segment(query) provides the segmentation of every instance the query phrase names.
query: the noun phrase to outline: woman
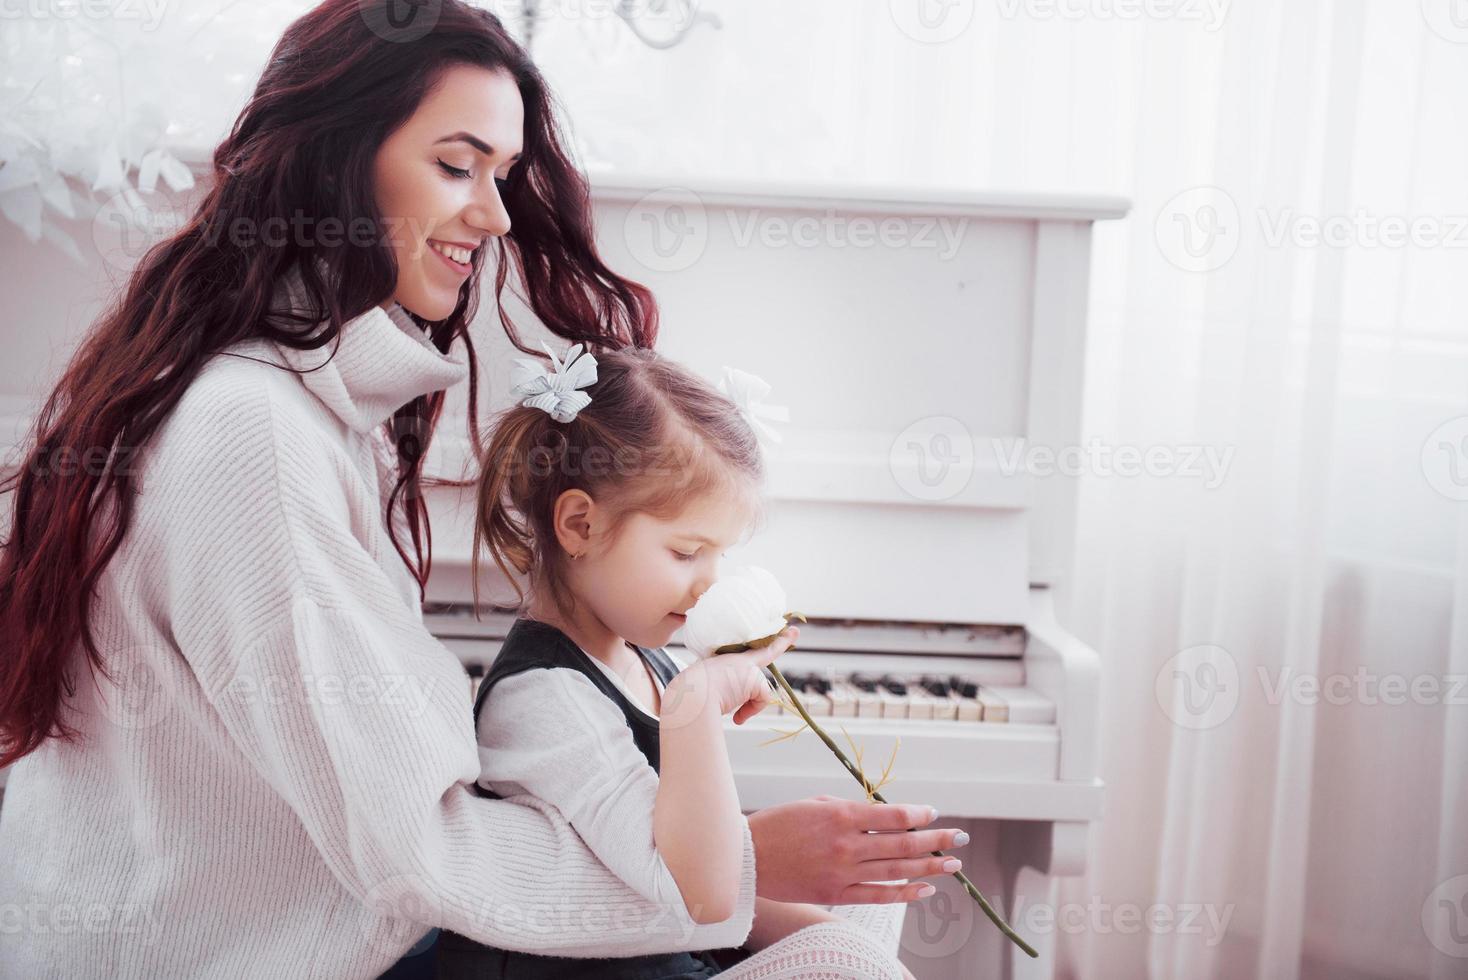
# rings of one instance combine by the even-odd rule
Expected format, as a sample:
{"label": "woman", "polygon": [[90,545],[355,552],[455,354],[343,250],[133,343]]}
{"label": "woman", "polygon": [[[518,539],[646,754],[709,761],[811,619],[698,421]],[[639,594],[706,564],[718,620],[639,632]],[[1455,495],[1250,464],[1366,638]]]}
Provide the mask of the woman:
{"label": "woman", "polygon": [[648,292],[605,268],[593,247],[585,182],[563,152],[542,78],[492,15],[455,1],[410,7],[405,21],[390,0],[328,0],[287,29],[233,130],[214,154],[214,184],[189,224],[143,257],[117,304],[95,325],[39,414],[27,460],[10,482],[12,519],[0,564],[0,765],[15,763],[0,816],[0,900],[21,911],[20,928],[0,930],[0,974],[22,976],[375,976],[435,925],[510,950],[622,956],[738,945],[750,929],[754,896],[828,904],[913,901],[932,886],[865,884],[937,874],[954,831],[899,833],[931,822],[930,808],[871,806],[822,798],[771,808],[748,817],[743,889],[733,918],[701,925],[630,890],[598,863],[555,811],[471,794],[478,766],[461,665],[422,625],[420,606],[432,545],[419,480],[446,388],[468,377],[470,434],[477,442],[472,320],[486,247],[494,249],[496,300],[513,269],[531,309],[555,335],[601,348],[655,343],[657,311]]}

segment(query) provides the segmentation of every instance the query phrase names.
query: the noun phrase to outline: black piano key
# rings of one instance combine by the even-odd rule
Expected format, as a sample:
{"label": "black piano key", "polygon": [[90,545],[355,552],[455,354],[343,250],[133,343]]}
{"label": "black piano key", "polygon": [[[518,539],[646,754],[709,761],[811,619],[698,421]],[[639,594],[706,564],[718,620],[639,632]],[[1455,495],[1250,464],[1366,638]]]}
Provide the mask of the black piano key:
{"label": "black piano key", "polygon": [[965,698],[975,698],[978,693],[978,684],[971,680],[954,675],[950,679],[950,683],[956,692]]}
{"label": "black piano key", "polygon": [[921,687],[928,693],[937,697],[947,697],[951,689],[951,685],[942,678],[930,675],[924,675],[920,681]]}
{"label": "black piano key", "polygon": [[907,694],[907,685],[901,680],[893,675],[888,674],[881,677],[879,682],[881,686],[885,688],[893,694],[899,696],[903,696]]}
{"label": "black piano key", "polygon": [[878,681],[870,676],[862,673],[852,673],[849,678],[849,682],[856,688],[864,693],[876,694],[878,686]]}

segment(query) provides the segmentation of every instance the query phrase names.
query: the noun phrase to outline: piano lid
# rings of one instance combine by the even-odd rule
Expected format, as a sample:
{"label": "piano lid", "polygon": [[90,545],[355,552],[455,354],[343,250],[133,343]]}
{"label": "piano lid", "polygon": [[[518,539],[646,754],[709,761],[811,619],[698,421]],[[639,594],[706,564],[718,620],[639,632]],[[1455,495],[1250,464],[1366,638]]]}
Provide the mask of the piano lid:
{"label": "piano lid", "polygon": [[[780,577],[795,608],[822,618],[970,623],[1024,623],[1030,584],[1052,585],[1068,571],[1073,548],[1075,485],[1070,475],[1026,471],[1026,448],[1059,450],[1078,445],[1091,220],[1124,215],[1127,202],[1103,197],[923,192],[907,194],[880,189],[667,184],[625,176],[592,182],[598,245],[608,266],[654,290],[662,310],[660,350],[714,380],[725,364],[755,373],[772,384],[771,402],[791,409],[783,441],[769,452],[769,521],[751,541],[730,551],[725,562],[763,564]],[[453,493],[428,491],[435,522],[435,569],[429,596],[439,601],[467,602],[468,519]],[[484,357],[486,412],[506,406],[511,350],[488,303],[474,329]],[[463,424],[446,413],[436,441],[438,470],[456,472],[463,456]],[[519,303],[508,310],[519,324],[534,324],[533,316]],[[493,595],[513,595],[502,583],[481,583]]]}

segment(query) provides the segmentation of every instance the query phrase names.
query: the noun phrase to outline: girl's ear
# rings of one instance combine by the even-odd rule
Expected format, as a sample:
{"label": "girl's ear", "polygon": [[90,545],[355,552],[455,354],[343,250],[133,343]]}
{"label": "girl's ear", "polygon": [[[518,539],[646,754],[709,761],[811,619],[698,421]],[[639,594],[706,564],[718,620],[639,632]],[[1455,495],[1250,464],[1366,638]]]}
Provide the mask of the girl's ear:
{"label": "girl's ear", "polygon": [[596,515],[596,503],[584,490],[570,489],[562,492],[556,501],[553,512],[553,528],[559,545],[569,556],[578,557],[590,547],[592,525]]}

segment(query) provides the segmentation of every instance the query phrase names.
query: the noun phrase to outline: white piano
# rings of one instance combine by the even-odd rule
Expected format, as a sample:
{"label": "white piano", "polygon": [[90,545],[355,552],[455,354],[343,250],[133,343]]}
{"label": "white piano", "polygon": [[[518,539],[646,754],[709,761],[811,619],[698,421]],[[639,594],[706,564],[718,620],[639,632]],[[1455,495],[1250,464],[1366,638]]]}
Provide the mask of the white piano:
{"label": "white piano", "polygon": [[[902,957],[917,976],[1053,976],[1054,926],[1032,928],[1014,906],[1053,903],[1053,880],[1085,869],[1088,824],[1099,816],[1097,654],[1056,622],[1053,597],[1071,569],[1077,496],[1074,478],[1026,466],[1026,450],[1078,447],[1092,222],[1124,216],[1128,202],[1107,196],[910,192],[821,186],[708,185],[608,176],[593,179],[599,243],[610,267],[653,288],[664,314],[659,349],[715,379],[724,364],[749,370],[773,384],[771,403],[790,407],[784,441],[770,451],[770,522],[725,561],[769,567],[810,622],[781,666],[834,737],[844,731],[863,749],[869,775],[878,773],[900,739],[888,800],[931,804],[971,833],[964,869],[1042,954],[1036,962],[1016,952],[948,878],[934,897],[908,909]],[[727,723],[729,748],[745,809],[823,793],[861,799],[861,790],[812,734],[761,745],[799,720],[770,710],[740,727]],[[455,491],[429,490],[436,534],[426,623],[476,673],[493,658],[512,615],[470,608],[467,511]],[[481,312],[488,409],[507,404],[509,351],[489,308]],[[456,476],[464,462],[463,423],[448,416],[441,425],[432,468]],[[481,583],[481,598],[510,600],[514,594],[502,583]]]}

